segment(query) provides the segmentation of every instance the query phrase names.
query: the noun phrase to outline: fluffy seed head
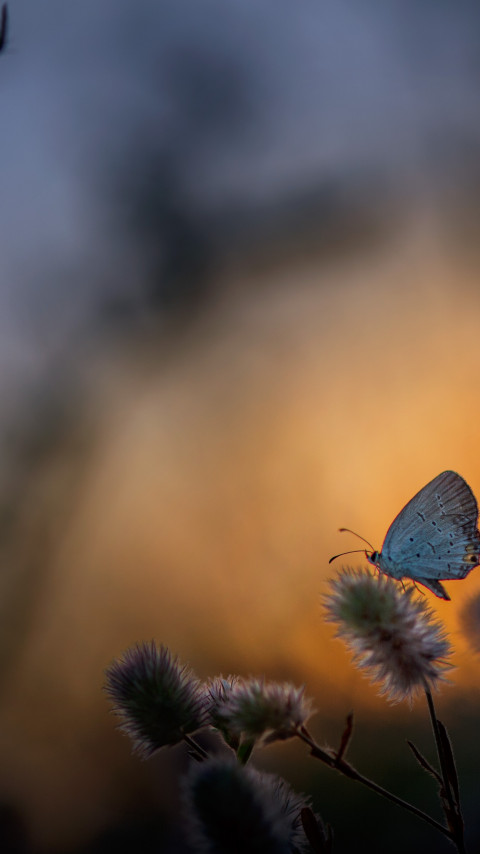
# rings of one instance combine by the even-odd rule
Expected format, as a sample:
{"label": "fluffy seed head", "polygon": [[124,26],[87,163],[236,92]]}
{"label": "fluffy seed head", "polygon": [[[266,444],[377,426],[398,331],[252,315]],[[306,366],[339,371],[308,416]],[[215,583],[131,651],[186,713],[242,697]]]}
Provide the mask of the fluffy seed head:
{"label": "fluffy seed head", "polygon": [[412,697],[422,687],[436,687],[438,681],[444,679],[444,672],[451,666],[447,661],[451,648],[442,625],[435,619],[433,613],[424,600],[414,594],[414,587],[402,592],[391,578],[383,575],[377,577],[366,571],[347,568],[342,570],[331,583],[331,592],[325,599],[327,619],[338,624],[337,635],[343,638],[354,655],[354,662],[369,673],[371,681],[381,683],[380,692],[384,694],[393,702]]}
{"label": "fluffy seed head", "polygon": [[231,675],[225,678],[222,676],[214,677],[207,682],[205,687],[206,693],[206,709],[209,723],[216,728],[222,730],[224,727],[225,721],[222,714],[222,710],[227,702],[234,688],[240,681],[239,677]]}
{"label": "fluffy seed head", "polygon": [[216,758],[194,765],[185,781],[184,789],[185,813],[188,821],[187,830],[194,850],[206,854],[238,854],[243,851],[252,854],[291,854],[305,851],[305,839],[301,825],[300,816],[302,808],[309,806],[308,799],[293,792],[285,781],[275,775],[260,773],[229,758]]}
{"label": "fluffy seed head", "polygon": [[181,665],[165,646],[158,647],[153,640],[151,643],[141,643],[129,649],[106,669],[105,691],[113,703],[113,710],[122,720],[120,728],[133,739],[135,750],[146,758],[160,747],[177,743],[186,735],[204,725],[204,699],[199,682],[187,667]]}
{"label": "fluffy seed head", "polygon": [[268,734],[268,741],[294,736],[298,728],[306,722],[311,713],[311,701],[304,699],[304,687],[297,688],[288,683],[277,683],[251,678],[249,679],[238,679],[230,684],[223,697],[217,693],[217,701],[211,714],[212,724],[231,733],[257,739]]}
{"label": "fluffy seed head", "polygon": [[240,743],[240,735],[230,730],[227,721],[222,717],[222,712],[233,688],[239,682],[239,677],[235,676],[229,676],[225,678],[222,676],[211,678],[204,687],[205,693],[205,711],[207,722],[221,733],[226,743],[230,747],[237,753]]}

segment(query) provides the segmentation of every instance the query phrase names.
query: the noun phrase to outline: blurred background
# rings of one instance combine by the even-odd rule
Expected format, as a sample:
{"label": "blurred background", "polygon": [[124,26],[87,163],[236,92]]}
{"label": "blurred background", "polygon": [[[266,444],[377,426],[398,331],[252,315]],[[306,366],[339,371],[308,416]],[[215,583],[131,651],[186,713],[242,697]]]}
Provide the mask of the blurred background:
{"label": "blurred background", "polygon": [[[0,825],[4,850],[38,854],[185,850],[174,818],[179,800],[177,773],[188,765],[181,746],[141,763],[116,728],[102,689],[104,667],[134,642],[155,638],[192,665],[200,677],[232,673],[305,683],[318,711],[311,728],[321,743],[338,743],[346,714],[353,709],[357,722],[350,757],[361,771],[440,818],[433,783],[417,766],[404,741],[409,737],[433,761],[433,744],[424,701],[390,707],[352,666],[344,646],[325,623],[321,600],[342,561],[329,567],[329,556],[360,544],[337,528],[350,526],[380,548],[389,523],[415,492],[447,467],[458,471],[480,496],[479,420],[480,10],[476,3],[328,0],[298,4],[281,0],[85,0],[78,2],[11,0],[9,42],[0,56]],[[315,807],[336,832],[336,854],[369,844],[371,851],[451,850],[433,830],[316,764],[300,745],[287,743],[255,755],[255,766],[284,775],[297,790],[312,793]],[[452,636],[457,668],[439,695],[438,709],[454,741],[471,850],[479,849],[478,774],[479,657],[462,630],[471,624],[480,583],[478,568],[465,581],[445,583],[453,602],[427,597]]]}

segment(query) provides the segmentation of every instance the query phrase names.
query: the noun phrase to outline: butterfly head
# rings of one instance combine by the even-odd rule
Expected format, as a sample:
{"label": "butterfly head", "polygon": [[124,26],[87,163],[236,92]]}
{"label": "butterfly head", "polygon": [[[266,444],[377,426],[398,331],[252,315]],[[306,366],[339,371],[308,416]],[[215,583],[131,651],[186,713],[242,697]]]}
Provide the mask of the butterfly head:
{"label": "butterfly head", "polygon": [[381,555],[381,553],[377,551],[373,551],[369,552],[365,549],[365,555],[369,563],[373,564],[371,565],[377,566]]}

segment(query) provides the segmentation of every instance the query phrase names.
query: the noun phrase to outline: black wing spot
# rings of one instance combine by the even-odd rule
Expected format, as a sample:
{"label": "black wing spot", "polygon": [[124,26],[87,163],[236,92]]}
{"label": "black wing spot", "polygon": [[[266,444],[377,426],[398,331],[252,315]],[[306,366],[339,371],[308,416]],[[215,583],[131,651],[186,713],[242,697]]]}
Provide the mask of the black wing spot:
{"label": "black wing spot", "polygon": [[412,542],[415,540],[413,539],[415,538],[411,537],[409,538],[410,542]]}
{"label": "black wing spot", "polygon": [[423,520],[421,521],[425,521],[425,516],[419,511],[417,511],[417,515]]}
{"label": "black wing spot", "polygon": [[416,556],[418,558],[420,558],[420,554],[418,552]]}

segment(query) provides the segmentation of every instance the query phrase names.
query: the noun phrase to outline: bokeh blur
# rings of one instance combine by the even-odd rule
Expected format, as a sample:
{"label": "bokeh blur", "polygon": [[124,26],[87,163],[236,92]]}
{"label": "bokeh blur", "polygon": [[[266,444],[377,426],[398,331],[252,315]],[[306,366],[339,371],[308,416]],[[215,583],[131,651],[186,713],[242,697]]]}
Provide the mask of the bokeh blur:
{"label": "bokeh blur", "polygon": [[[336,567],[328,557],[360,543],[337,528],[347,525],[380,547],[390,521],[415,492],[444,469],[456,469],[480,496],[479,426],[480,8],[474,3],[324,0],[299,4],[285,0],[82,0],[11,0],[8,44],[0,55],[0,548],[0,824],[5,851],[29,854],[183,851],[174,816],[179,798],[176,772],[188,763],[180,746],[141,764],[117,730],[102,689],[104,667],[129,645],[154,638],[189,662],[200,677],[237,672],[305,683],[319,713],[311,725],[320,741],[338,742],[348,711],[357,716],[351,759],[365,773],[438,816],[434,786],[415,762],[404,741],[411,738],[434,759],[424,700],[391,708],[352,666],[347,652],[324,621],[321,598]],[[255,754],[256,767],[274,770],[314,797],[315,807],[336,832],[336,854],[366,846],[372,851],[451,850],[434,831],[315,764],[298,743]],[[437,705],[454,741],[471,850],[479,850],[478,775],[479,656],[461,629],[480,589],[478,568],[465,581],[445,582],[453,602],[430,599],[454,642],[456,668]]]}

